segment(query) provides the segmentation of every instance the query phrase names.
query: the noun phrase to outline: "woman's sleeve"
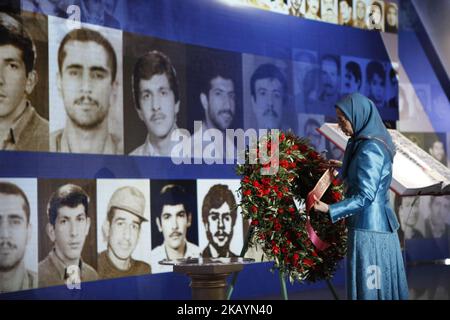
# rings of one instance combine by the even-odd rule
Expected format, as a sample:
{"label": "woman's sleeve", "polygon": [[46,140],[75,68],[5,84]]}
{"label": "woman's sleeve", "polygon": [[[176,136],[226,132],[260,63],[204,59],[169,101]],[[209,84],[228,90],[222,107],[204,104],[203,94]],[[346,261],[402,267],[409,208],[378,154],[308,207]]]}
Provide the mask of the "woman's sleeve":
{"label": "woman's sleeve", "polygon": [[355,191],[349,197],[340,202],[329,205],[329,211],[330,217],[333,223],[339,220],[355,214],[370,205],[373,201],[376,195],[380,183],[382,171],[384,164],[384,157],[385,157],[381,148],[376,142],[369,140],[362,145],[360,150],[353,161],[356,161],[356,172],[351,174],[357,175],[355,181],[356,185],[352,189]]}

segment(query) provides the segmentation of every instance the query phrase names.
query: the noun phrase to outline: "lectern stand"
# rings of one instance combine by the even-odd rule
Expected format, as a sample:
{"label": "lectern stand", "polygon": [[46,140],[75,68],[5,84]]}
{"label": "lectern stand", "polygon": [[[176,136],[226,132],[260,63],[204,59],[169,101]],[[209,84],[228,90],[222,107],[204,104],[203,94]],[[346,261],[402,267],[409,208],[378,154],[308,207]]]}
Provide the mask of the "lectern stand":
{"label": "lectern stand", "polygon": [[183,259],[172,261],[162,261],[161,264],[167,264],[172,265],[175,272],[186,274],[191,278],[192,300],[225,300],[227,297],[227,279],[230,274],[240,272],[243,268],[244,264],[254,262],[254,260],[240,257],[234,257],[232,258],[207,258]]}

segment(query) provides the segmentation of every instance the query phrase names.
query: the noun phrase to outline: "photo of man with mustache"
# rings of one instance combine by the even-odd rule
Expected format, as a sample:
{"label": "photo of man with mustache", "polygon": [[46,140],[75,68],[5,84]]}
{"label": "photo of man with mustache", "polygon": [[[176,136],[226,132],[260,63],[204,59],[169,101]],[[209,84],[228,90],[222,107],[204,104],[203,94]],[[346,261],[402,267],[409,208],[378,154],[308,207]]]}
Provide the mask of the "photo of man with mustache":
{"label": "photo of man with mustache", "polygon": [[283,125],[283,110],[287,103],[287,82],[284,75],[277,66],[271,63],[266,63],[260,65],[253,73],[250,80],[250,85],[252,109],[256,117],[256,129],[282,129]]}
{"label": "photo of man with mustache", "polygon": [[133,92],[135,109],[141,121],[145,124],[148,133],[145,142],[130,153],[130,155],[137,156],[170,156],[173,148],[178,142],[171,140],[172,133],[178,128],[177,123],[177,118],[180,108],[179,86],[175,69],[168,56],[158,51],[151,51],[139,58],[134,67],[133,78]]}
{"label": "photo of man with mustache", "polygon": [[100,278],[105,279],[147,274],[151,273],[150,266],[145,262],[133,259],[132,255],[135,250],[140,238],[142,223],[148,222],[148,218],[145,216],[146,200],[144,195],[137,187],[131,186],[119,187],[112,195],[107,206],[107,215],[102,227],[102,234],[107,243],[107,249],[99,254],[98,261],[98,273]]}
{"label": "photo of man with mustache", "polygon": [[336,55],[326,54],[321,57],[320,67],[321,69],[321,93],[319,96],[319,100],[322,104],[324,108],[332,108],[337,101],[339,97],[340,81],[340,57]]}
{"label": "photo of man with mustache", "polygon": [[57,53],[58,65],[58,71],[56,83],[58,91],[62,99],[66,113],[66,120],[65,127],[52,133],[50,139],[50,151],[57,152],[106,154],[119,154],[123,153],[121,145],[120,133],[111,134],[109,129],[108,116],[118,89],[116,78],[118,71],[118,66],[116,53],[111,43],[98,31],[82,27],[84,28],[74,29],[66,34],[61,42]]}
{"label": "photo of man with mustache", "polygon": [[[163,243],[152,250],[150,255],[151,267],[152,273],[170,272],[174,269],[169,265],[163,265],[158,262],[165,260],[173,260],[185,258],[196,258],[200,256],[200,250],[198,246],[187,239],[188,229],[196,225],[193,223],[194,203],[195,195],[188,194],[185,189],[180,185],[170,183],[165,185],[161,188],[159,193],[151,192],[155,194],[159,196],[152,197],[152,214],[155,218],[158,231],[163,234]],[[160,187],[151,181],[151,189]]]}

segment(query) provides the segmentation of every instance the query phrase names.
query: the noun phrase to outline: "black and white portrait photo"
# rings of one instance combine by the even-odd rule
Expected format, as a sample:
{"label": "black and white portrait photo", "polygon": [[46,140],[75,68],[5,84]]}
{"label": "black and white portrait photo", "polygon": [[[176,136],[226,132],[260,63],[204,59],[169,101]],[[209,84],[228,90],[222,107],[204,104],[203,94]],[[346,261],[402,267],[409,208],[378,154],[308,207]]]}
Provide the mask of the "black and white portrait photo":
{"label": "black and white portrait photo", "polygon": [[122,83],[122,31],[101,27],[93,25],[82,24],[80,28],[76,28],[66,20],[54,17],[49,17],[50,113],[50,151],[70,153],[123,154],[123,114]]}
{"label": "black and white portrait photo", "polygon": [[150,184],[148,179],[97,179],[97,215],[98,227],[97,233],[98,255],[98,264],[97,269],[99,278],[104,279],[142,275],[151,273],[150,261]]}
{"label": "black and white portrait photo", "polygon": [[397,33],[398,31],[398,15],[399,15],[398,11],[398,7],[396,3],[392,2],[387,2],[386,0],[385,4],[386,6],[385,13],[386,17],[385,18],[385,31],[388,32],[393,33]]}
{"label": "black and white portrait photo", "polygon": [[48,89],[47,76],[48,72],[46,34],[47,21],[45,17],[26,14],[22,16],[11,15],[0,11],[0,76],[1,80],[0,115],[0,150],[23,151],[37,151],[44,152],[49,150],[48,97]]}
{"label": "black and white portrait photo", "polygon": [[37,253],[38,249],[38,239],[37,196],[37,180],[25,178],[0,178],[0,258],[0,293],[10,292],[33,289],[38,287],[38,257]]}
{"label": "black and white portrait photo", "polygon": [[294,133],[297,125],[292,116],[295,112],[291,85],[292,85],[291,77],[292,69],[290,61],[276,59],[248,54],[243,54],[243,61],[244,99],[244,123],[246,129],[278,129],[285,130],[292,129]]}
{"label": "black and white portrait photo", "polygon": [[305,13],[304,17],[308,19],[315,20],[320,20],[320,0],[305,0],[306,2],[306,6]]}
{"label": "black and white portrait photo", "polygon": [[96,227],[97,223],[96,214],[96,187],[95,180],[62,180],[57,179],[47,180],[38,180],[39,208],[39,264],[38,269],[39,287],[46,287],[60,285],[72,285],[72,282],[67,283],[75,278],[75,284],[99,279],[97,272],[97,254]]}
{"label": "black and white portrait photo", "polygon": [[237,206],[239,202],[237,191],[240,186],[239,180],[235,180],[227,179],[223,180],[207,179],[198,179],[197,184],[198,207],[199,215],[198,219],[199,231],[199,244],[202,251],[201,254],[203,258],[232,257],[239,257],[243,244],[243,225],[240,210]]}
{"label": "black and white portrait photo", "polygon": [[288,0],[288,8],[289,6],[288,13],[289,15],[297,17],[304,17],[305,13],[306,0]]}
{"label": "black and white portrait photo", "polygon": [[386,71],[384,63],[376,60],[373,60],[367,63],[365,72],[366,78],[366,93],[367,97],[373,101],[377,108],[381,109],[386,106]]}
{"label": "black and white portrait photo", "polygon": [[445,133],[433,132],[423,133],[424,139],[424,150],[428,152],[432,157],[440,162],[446,166],[447,166],[447,140],[446,142],[447,136]]}
{"label": "black and white portrait photo", "polygon": [[321,12],[321,20],[325,22],[337,24],[338,22],[338,5],[337,0],[321,0],[321,6],[320,4]]}
{"label": "black and white portrait photo", "polygon": [[368,60],[356,57],[343,56],[341,57],[342,67],[341,94],[341,96],[347,95],[352,93],[357,92],[363,93],[365,86],[365,70]]}
{"label": "black and white portrait photo", "polygon": [[397,63],[393,63],[387,65],[389,71],[387,74],[387,91],[386,89],[387,95],[387,106],[390,108],[394,109],[398,109],[399,107],[399,84],[398,65]]}
{"label": "black and white portrait photo", "polygon": [[320,58],[319,64],[320,72],[320,85],[316,105],[319,110],[315,113],[329,113],[330,108],[333,108],[334,104],[338,101],[340,95],[341,81],[341,61],[340,56],[333,54],[322,54]]}
{"label": "black and white portrait photo", "polygon": [[200,249],[198,245],[197,208],[197,192],[195,180],[150,180],[151,216],[151,236],[152,234],[150,259],[152,273],[172,272],[173,268],[171,265],[163,265],[158,262],[165,260],[173,260],[185,258],[196,258],[200,256]]}
{"label": "black and white portrait photo", "polygon": [[338,0],[338,22],[340,25],[349,26],[353,26],[353,13],[352,0]]}
{"label": "black and white portrait photo", "polygon": [[325,116],[316,114],[302,114],[298,114],[299,129],[298,133],[300,137],[307,138],[309,139],[311,145],[316,151],[320,153],[326,151],[325,142],[325,137],[317,131],[325,121]]}
{"label": "black and white portrait photo", "polygon": [[171,151],[178,142],[171,139],[175,129],[185,129],[187,125],[186,80],[185,46],[179,43],[166,41],[154,38],[124,33],[125,52],[124,63],[125,68],[124,73],[125,102],[124,106],[125,152],[133,156],[171,156]]}
{"label": "black and white portrait photo", "polygon": [[314,110],[314,103],[317,99],[320,84],[319,80],[318,63],[318,56],[316,51],[301,49],[296,48],[292,50],[292,71],[294,102],[297,112],[307,113],[310,110]]}
{"label": "black and white portrait photo", "polygon": [[375,0],[371,0],[369,3],[367,11],[367,29],[377,31],[384,31],[384,19],[385,21],[384,12],[384,1]]}
{"label": "black and white portrait photo", "polygon": [[[227,143],[226,130],[231,129],[243,128],[242,107],[242,71],[241,54],[227,51],[218,50],[196,46],[188,46],[187,51],[187,60],[188,64],[187,81],[189,117],[188,127],[193,135],[193,139],[199,141],[203,141],[202,149],[207,148],[214,139],[212,135],[215,131],[223,137],[222,144],[225,147]],[[226,155],[220,150],[215,150],[220,154],[216,154],[216,158],[222,158]],[[194,126],[194,121],[201,124],[201,131],[199,126]],[[234,145],[234,141],[230,141],[230,145]]]}
{"label": "black and white portrait photo", "polygon": [[367,29],[366,19],[367,1],[365,0],[353,0],[353,26],[362,29]]}

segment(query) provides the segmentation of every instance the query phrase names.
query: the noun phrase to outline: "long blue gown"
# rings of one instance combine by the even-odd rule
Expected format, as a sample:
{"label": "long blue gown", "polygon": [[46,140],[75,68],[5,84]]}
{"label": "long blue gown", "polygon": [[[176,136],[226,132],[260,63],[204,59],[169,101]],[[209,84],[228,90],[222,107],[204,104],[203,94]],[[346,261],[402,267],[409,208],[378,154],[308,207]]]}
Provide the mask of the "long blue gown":
{"label": "long blue gown", "polygon": [[389,188],[392,178],[392,164],[395,153],[395,148],[389,135],[373,103],[365,97],[359,94],[352,94],[337,103],[336,107],[340,109],[352,124],[354,134],[349,141],[345,152],[341,175],[348,187],[345,200],[334,204],[330,205],[329,213],[333,223],[345,217],[348,229],[347,278],[347,291],[349,299],[380,299],[384,300],[403,299],[408,299],[408,289],[406,275],[397,232],[399,224],[389,202]]}

